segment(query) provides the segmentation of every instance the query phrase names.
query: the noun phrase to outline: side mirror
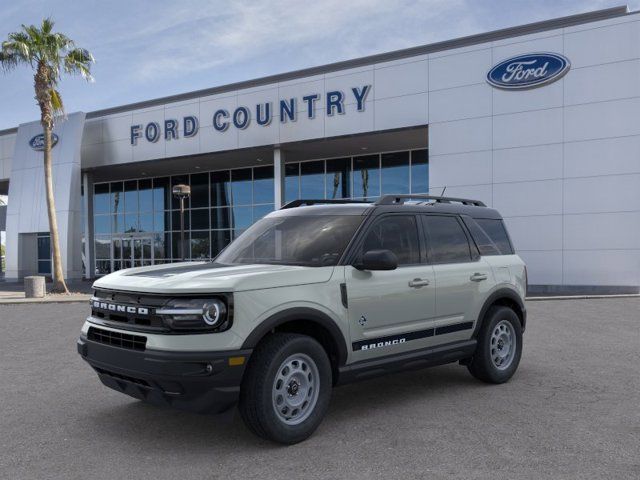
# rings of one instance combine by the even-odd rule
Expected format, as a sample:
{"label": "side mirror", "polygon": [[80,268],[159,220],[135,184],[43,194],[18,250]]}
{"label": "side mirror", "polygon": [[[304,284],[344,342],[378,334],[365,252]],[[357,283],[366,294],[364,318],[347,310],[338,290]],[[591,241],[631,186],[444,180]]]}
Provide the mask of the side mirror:
{"label": "side mirror", "polygon": [[398,264],[398,260],[396,255],[392,251],[384,249],[377,250],[372,250],[365,252],[359,262],[354,265],[355,268],[359,270],[393,270],[397,268]]}

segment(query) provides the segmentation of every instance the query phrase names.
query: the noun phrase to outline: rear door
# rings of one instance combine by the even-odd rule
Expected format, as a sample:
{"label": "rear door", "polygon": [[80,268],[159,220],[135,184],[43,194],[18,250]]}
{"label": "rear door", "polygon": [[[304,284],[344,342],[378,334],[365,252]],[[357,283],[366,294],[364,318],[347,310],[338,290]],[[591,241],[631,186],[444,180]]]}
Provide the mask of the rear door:
{"label": "rear door", "polygon": [[354,361],[393,354],[431,345],[432,333],[430,324],[435,314],[435,297],[433,268],[425,263],[426,255],[424,242],[420,238],[419,218],[412,214],[387,214],[375,219],[363,233],[356,247],[356,259],[368,250],[387,249],[395,253],[399,261],[398,269],[388,271],[362,271],[350,266],[345,267],[349,323]]}
{"label": "rear door", "polygon": [[485,299],[494,282],[491,268],[480,256],[476,248],[460,218],[455,215],[430,215],[421,215],[423,226],[426,232],[429,262],[433,265],[436,285],[435,292],[436,297],[435,338],[439,344],[470,338],[476,321],[475,312],[479,311],[478,304]]}

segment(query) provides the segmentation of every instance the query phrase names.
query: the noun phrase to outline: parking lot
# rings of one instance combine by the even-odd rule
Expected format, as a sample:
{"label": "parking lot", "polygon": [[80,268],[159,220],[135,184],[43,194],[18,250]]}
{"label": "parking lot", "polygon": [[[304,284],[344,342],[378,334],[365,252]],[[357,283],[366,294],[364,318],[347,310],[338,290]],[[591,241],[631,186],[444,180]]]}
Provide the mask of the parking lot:
{"label": "parking lot", "polygon": [[508,385],[488,386],[475,381],[462,366],[452,365],[380,378],[335,389],[328,417],[311,439],[293,447],[283,447],[257,439],[247,431],[238,417],[226,425],[213,418],[149,406],[105,388],[76,352],[75,343],[87,304],[0,305],[0,478],[163,478],[286,479],[419,478],[550,478],[640,478],[640,299],[634,298],[530,302],[524,354],[519,370]]}

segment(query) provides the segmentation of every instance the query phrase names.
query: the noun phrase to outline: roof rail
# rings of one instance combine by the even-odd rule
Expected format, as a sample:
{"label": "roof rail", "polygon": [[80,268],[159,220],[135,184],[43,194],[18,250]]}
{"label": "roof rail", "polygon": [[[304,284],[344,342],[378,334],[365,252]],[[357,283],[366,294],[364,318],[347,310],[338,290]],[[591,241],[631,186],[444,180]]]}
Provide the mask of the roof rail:
{"label": "roof rail", "polygon": [[302,206],[306,206],[324,204],[341,204],[364,203],[372,203],[370,202],[356,200],[344,199],[298,199],[287,203],[280,208],[281,210],[284,209],[294,208]]}
{"label": "roof rail", "polygon": [[450,197],[435,196],[431,195],[409,194],[402,194],[398,195],[383,195],[374,205],[383,205],[404,204],[406,200],[416,199],[419,200],[430,200],[435,202],[433,203],[460,203],[464,205],[483,207],[487,207],[484,203],[478,200]]}

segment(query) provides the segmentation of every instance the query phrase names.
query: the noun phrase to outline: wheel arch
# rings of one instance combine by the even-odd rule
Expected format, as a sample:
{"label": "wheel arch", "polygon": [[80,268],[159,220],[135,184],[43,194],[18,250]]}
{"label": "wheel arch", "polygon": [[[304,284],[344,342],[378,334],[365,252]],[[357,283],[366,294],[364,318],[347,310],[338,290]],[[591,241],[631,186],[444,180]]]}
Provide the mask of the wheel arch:
{"label": "wheel arch", "polygon": [[515,312],[519,319],[522,327],[522,332],[524,332],[526,325],[526,308],[523,300],[513,289],[503,288],[494,292],[488,297],[479,313],[478,318],[473,334],[473,338],[476,338],[485,320],[486,315],[489,309],[494,306],[505,306],[510,308]]}
{"label": "wheel arch", "polygon": [[320,343],[328,354],[332,366],[334,381],[337,377],[338,368],[346,363],[348,353],[346,340],[342,332],[334,320],[324,313],[315,309],[306,307],[296,307],[275,313],[260,323],[248,336],[242,345],[242,349],[254,349],[265,337],[274,332],[288,332],[309,335]]}

